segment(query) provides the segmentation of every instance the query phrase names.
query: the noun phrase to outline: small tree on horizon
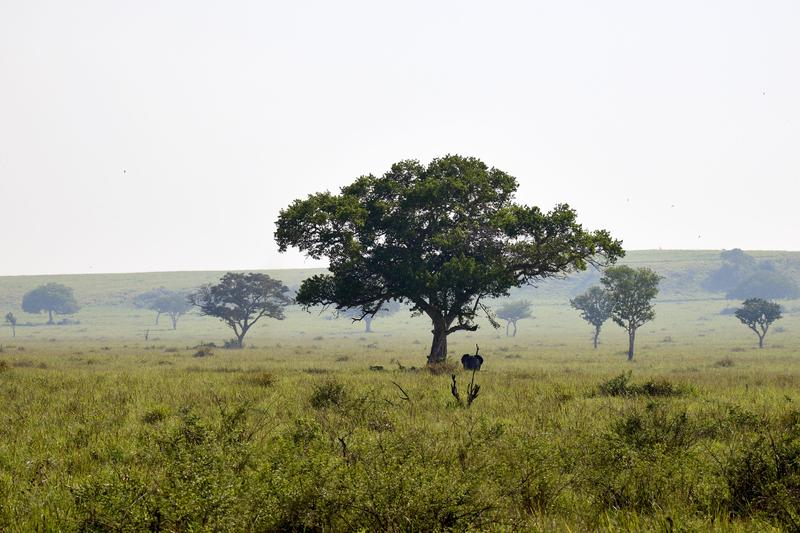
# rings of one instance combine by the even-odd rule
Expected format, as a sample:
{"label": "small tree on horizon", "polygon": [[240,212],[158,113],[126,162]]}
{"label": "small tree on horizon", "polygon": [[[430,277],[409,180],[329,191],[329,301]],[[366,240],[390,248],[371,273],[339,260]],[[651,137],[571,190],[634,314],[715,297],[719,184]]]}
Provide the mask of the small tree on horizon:
{"label": "small tree on horizon", "polygon": [[590,324],[594,326],[593,343],[593,348],[597,350],[599,337],[602,325],[611,317],[613,305],[608,293],[601,286],[592,286],[584,293],[576,297],[570,301],[571,306],[580,312],[582,318]]}
{"label": "small tree on horizon", "polygon": [[[532,303],[526,300],[517,300],[519,301],[508,302],[497,309],[496,313],[497,317],[507,322],[506,332],[506,336],[516,337],[517,331],[517,321],[532,317],[531,309]],[[513,324],[513,334],[509,336],[509,329]]]}
{"label": "small tree on horizon", "polygon": [[174,292],[169,290],[162,286],[139,294],[132,298],[133,307],[140,308],[157,311],[156,312],[155,326],[159,324],[159,320],[162,313],[154,308],[154,302],[160,298],[170,295]]}
{"label": "small tree on horizon", "polygon": [[275,235],[281,253],[293,246],[314,259],[329,258],[329,273],[303,280],[296,299],[306,309],[312,306],[334,306],[338,311],[357,307],[373,316],[387,301],[407,302],[413,315],[427,314],[431,321],[433,336],[427,364],[442,364],[447,358],[448,336],[459,331],[476,331],[476,316],[484,313],[495,328],[499,326],[483,300],[507,296],[510,289],[585,269],[590,264],[608,264],[625,254],[620,241],[613,239],[607,231],[586,231],[577,221],[577,213],[564,203],[556,206],[550,213],[513,201],[519,184],[514,177],[475,158],[449,155],[424,165],[412,159],[396,163],[382,176],[364,175],[337,193],[323,192],[296,201],[280,212]]}
{"label": "small tree on horizon", "polygon": [[611,316],[612,320],[627,331],[629,338],[629,346],[627,356],[628,362],[633,359],[636,332],[638,328],[655,317],[652,301],[658,294],[658,286],[662,277],[649,268],[644,267],[636,269],[623,265],[607,268],[602,277],[601,281],[611,301]]}
{"label": "small tree on horizon", "polygon": [[17,323],[17,319],[15,315],[11,312],[8,312],[5,316],[5,322],[11,327],[12,331],[12,337],[15,337],[15,330]]}
{"label": "small tree on horizon", "polygon": [[347,310],[343,314],[354,322],[363,321],[365,325],[365,333],[372,333],[372,322],[378,315],[383,316],[388,316],[394,314],[400,310],[401,306],[398,302],[394,301],[387,302],[379,309],[377,313],[373,314],[366,312],[361,308],[356,308]]}
{"label": "small tree on horizon", "polygon": [[164,314],[170,316],[173,331],[177,329],[177,324],[179,317],[192,309],[193,305],[189,300],[189,294],[181,292],[170,292],[154,299],[149,308],[156,311],[159,315]]}
{"label": "small tree on horizon", "polygon": [[779,304],[759,298],[752,298],[744,301],[741,308],[737,309],[735,313],[736,318],[742,323],[755,332],[759,340],[759,348],[763,350],[764,344],[764,339],[771,324],[775,321],[782,318],[781,307]]}
{"label": "small tree on horizon", "polygon": [[48,312],[48,320],[47,324],[53,325],[53,314],[65,315],[76,313],[80,308],[74,297],[72,288],[59,283],[48,283],[48,284],[40,286],[26,293],[23,298],[21,308],[27,313],[38,314],[44,311]]}
{"label": "small tree on horizon", "polygon": [[201,287],[189,296],[189,302],[198,307],[201,315],[217,317],[232,329],[236,337],[237,346],[242,349],[244,337],[254,324],[264,317],[274,318],[282,321],[285,317],[283,308],[292,303],[287,294],[289,290],[282,282],[261,273],[241,273],[227,272],[217,284],[208,284]]}

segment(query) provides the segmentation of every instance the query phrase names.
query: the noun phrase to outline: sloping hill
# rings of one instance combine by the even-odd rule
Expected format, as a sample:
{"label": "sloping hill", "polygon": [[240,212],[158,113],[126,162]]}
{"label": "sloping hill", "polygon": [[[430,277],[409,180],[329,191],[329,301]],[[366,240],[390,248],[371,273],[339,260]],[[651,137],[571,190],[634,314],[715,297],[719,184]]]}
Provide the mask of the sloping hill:
{"label": "sloping hill", "polygon": [[[85,307],[105,307],[128,306],[132,298],[142,292],[162,286],[173,290],[190,290],[202,284],[216,281],[225,272],[219,271],[188,271],[115,274],[97,274],[0,277],[0,310],[18,310],[23,294],[36,286],[50,282],[63,283],[73,288],[80,304]],[[709,250],[696,251],[676,250],[629,251],[622,264],[651,267],[665,277],[661,287],[660,300],[686,300],[723,298],[722,294],[708,293],[700,285],[710,271],[720,267],[719,251]],[[563,280],[557,279],[544,281],[535,287],[526,287],[512,292],[512,297],[523,297],[541,301],[564,301],[574,296],[599,280],[600,273],[593,270],[571,276]],[[760,260],[771,260],[800,281],[800,252],[770,251],[747,252]],[[320,269],[282,269],[261,271],[282,281],[291,287],[296,287],[305,278],[325,271]]]}

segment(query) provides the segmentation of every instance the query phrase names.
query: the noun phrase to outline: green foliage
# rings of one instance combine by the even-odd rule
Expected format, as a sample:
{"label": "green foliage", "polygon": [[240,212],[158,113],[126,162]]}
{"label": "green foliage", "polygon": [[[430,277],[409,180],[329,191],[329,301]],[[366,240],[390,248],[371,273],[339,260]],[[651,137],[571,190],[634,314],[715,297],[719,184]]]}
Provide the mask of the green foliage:
{"label": "green foliage", "polygon": [[729,459],[725,467],[725,475],[730,495],[730,509],[736,516],[762,515],[769,520],[773,520],[788,530],[797,531],[800,527],[800,413],[794,411],[777,433],[763,432],[754,437],[747,438]]}
{"label": "green foliage", "polygon": [[57,283],[48,283],[30,291],[25,294],[22,301],[22,307],[23,311],[33,314],[38,314],[42,312],[47,312],[49,316],[48,325],[53,323],[52,313],[63,315],[77,313],[80,308],[74,297],[73,290],[65,285]]}
{"label": "green foliage", "polygon": [[749,275],[732,289],[726,293],[726,298],[731,299],[746,299],[751,298],[774,299],[790,299],[800,297],[800,288],[793,278],[785,273],[767,270]]}
{"label": "green foliage", "polygon": [[598,387],[598,391],[600,395],[621,397],[642,395],[645,396],[664,396],[664,397],[681,395],[682,391],[668,380],[663,378],[659,379],[651,379],[639,385],[631,383],[631,372],[626,372],[618,375],[602,383]]}
{"label": "green foliage", "polygon": [[779,270],[777,263],[770,261],[759,261],[739,249],[720,252],[720,257],[724,263],[718,269],[711,272],[703,283],[703,287],[714,292],[725,292],[728,299],[738,299],[761,298],[766,299],[797,298],[800,294],[800,288],[795,280],[786,272]]}
{"label": "green foliage", "polygon": [[607,268],[601,280],[611,304],[611,316],[612,320],[627,331],[629,338],[628,360],[633,360],[635,335],[637,329],[655,317],[652,301],[658,294],[658,286],[662,277],[649,268],[643,267],[635,269],[625,265]]}
{"label": "green foliage", "polygon": [[177,329],[177,322],[179,317],[190,311],[193,305],[189,298],[189,293],[181,291],[173,291],[162,288],[140,294],[135,300],[135,305],[143,307],[157,312],[159,316],[166,313],[171,319],[173,329]]}
{"label": "green foliage", "polygon": [[759,298],[752,298],[743,302],[742,307],[736,310],[735,315],[738,320],[757,334],[759,341],[759,348],[763,348],[764,337],[768,331],[771,324],[775,321],[782,318],[781,307],[779,304]]}
{"label": "green foliage", "polygon": [[264,316],[280,320],[284,320],[284,308],[292,302],[287,294],[289,289],[281,282],[261,273],[243,273],[227,272],[218,283],[205,285],[188,297],[191,304],[197,306],[201,314],[218,318],[234,331],[239,349],[243,347],[243,339],[251,327]]}
{"label": "green foliage", "polygon": [[517,321],[532,317],[531,308],[532,304],[527,300],[519,300],[506,303],[497,309],[496,313],[497,317],[507,322],[506,335],[509,336],[509,326],[513,325],[514,328],[512,337],[517,335]]}
{"label": "green foliage", "polygon": [[602,326],[611,316],[613,308],[613,303],[607,292],[601,286],[592,286],[584,293],[570,300],[570,305],[580,312],[582,318],[589,323],[594,326],[594,334],[593,341],[595,350],[597,347],[599,334]]}
{"label": "green foliage", "polygon": [[435,330],[428,363],[440,362],[447,357],[447,335],[460,330],[475,331],[477,314],[484,313],[493,320],[482,300],[508,295],[509,289],[579,270],[602,260],[612,262],[623,254],[622,246],[605,231],[586,232],[578,223],[575,211],[562,204],[549,213],[513,202],[517,179],[496,168],[490,168],[478,159],[452,155],[434,160],[426,167],[412,160],[396,163],[383,177],[363,176],[341,190],[341,194],[321,193],[296,201],[280,213],[275,236],[281,251],[295,246],[313,258],[329,257],[331,274],[318,275],[303,281],[296,299],[303,306],[332,305],[339,309],[359,308],[372,315],[387,301],[408,302],[413,313],[428,314]]}
{"label": "green foliage", "polygon": [[311,406],[317,409],[322,409],[330,407],[336,407],[343,406],[348,397],[345,386],[341,383],[335,380],[327,380],[320,384],[314,386],[314,389],[309,399]]}

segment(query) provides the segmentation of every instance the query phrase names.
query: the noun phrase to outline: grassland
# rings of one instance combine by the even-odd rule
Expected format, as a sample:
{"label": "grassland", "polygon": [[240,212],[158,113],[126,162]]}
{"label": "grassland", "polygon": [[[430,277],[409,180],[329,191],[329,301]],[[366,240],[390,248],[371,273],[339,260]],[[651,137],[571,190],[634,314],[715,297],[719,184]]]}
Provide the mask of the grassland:
{"label": "grassland", "polygon": [[[454,405],[449,376],[421,371],[430,340],[429,323],[403,314],[375,320],[371,335],[360,324],[291,308],[285,321],[265,321],[246,339],[246,350],[212,349],[213,355],[196,357],[198,344],[231,337],[219,322],[194,315],[183,316],[176,331],[153,324],[154,313],[128,306],[131,295],[159,286],[188,289],[219,277],[219,272],[0,278],[0,311],[17,311],[22,323],[13,339],[6,328],[0,329],[0,529],[12,531],[57,530],[271,531],[292,530],[563,530],[744,531],[797,530],[800,518],[800,301],[782,302],[787,312],[759,351],[755,336],[721,309],[736,304],[700,290],[699,282],[716,264],[716,252],[650,252],[630,253],[629,263],[652,266],[666,277],[655,320],[641,329],[635,362],[625,362],[625,333],[610,323],[604,329],[599,350],[591,350],[591,330],[566,303],[570,295],[592,281],[591,276],[549,283],[514,296],[533,300],[535,319],[523,321],[514,339],[484,323],[478,332],[451,336],[451,354],[472,351],[477,342],[488,362],[476,378],[482,391],[470,409]],[[83,307],[72,326],[43,326],[43,318],[18,313],[19,299],[26,290],[52,279],[72,286]],[[627,372],[635,388],[628,395],[622,386],[604,394],[602,385]],[[275,271],[289,286],[298,283],[309,271]],[[794,264],[800,254],[765,252],[761,255]],[[456,372],[462,395],[469,376]]]}

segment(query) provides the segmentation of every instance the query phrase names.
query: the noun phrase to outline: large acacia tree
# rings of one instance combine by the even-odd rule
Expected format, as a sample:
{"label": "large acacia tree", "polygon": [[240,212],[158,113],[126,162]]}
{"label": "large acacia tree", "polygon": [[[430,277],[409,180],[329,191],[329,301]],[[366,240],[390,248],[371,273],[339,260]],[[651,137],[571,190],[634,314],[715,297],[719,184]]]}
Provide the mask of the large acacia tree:
{"label": "large acacia tree", "polygon": [[623,254],[621,242],[613,239],[606,230],[586,231],[577,223],[575,211],[563,203],[546,214],[538,208],[513,202],[518,185],[514,177],[475,158],[450,155],[432,161],[427,167],[412,159],[396,163],[381,178],[370,174],[359,178],[336,194],[322,192],[296,201],[280,212],[275,235],[281,252],[295,246],[312,258],[329,258],[329,273],[314,276],[303,281],[295,300],[305,307],[320,305],[343,309],[360,308],[364,316],[376,314],[387,301],[407,302],[412,312],[431,317],[433,338],[428,361],[430,365],[447,359],[447,336],[460,330],[475,331],[477,316],[484,313],[496,328],[498,324],[483,300],[508,295],[509,289],[585,268],[590,264],[611,263]]}

